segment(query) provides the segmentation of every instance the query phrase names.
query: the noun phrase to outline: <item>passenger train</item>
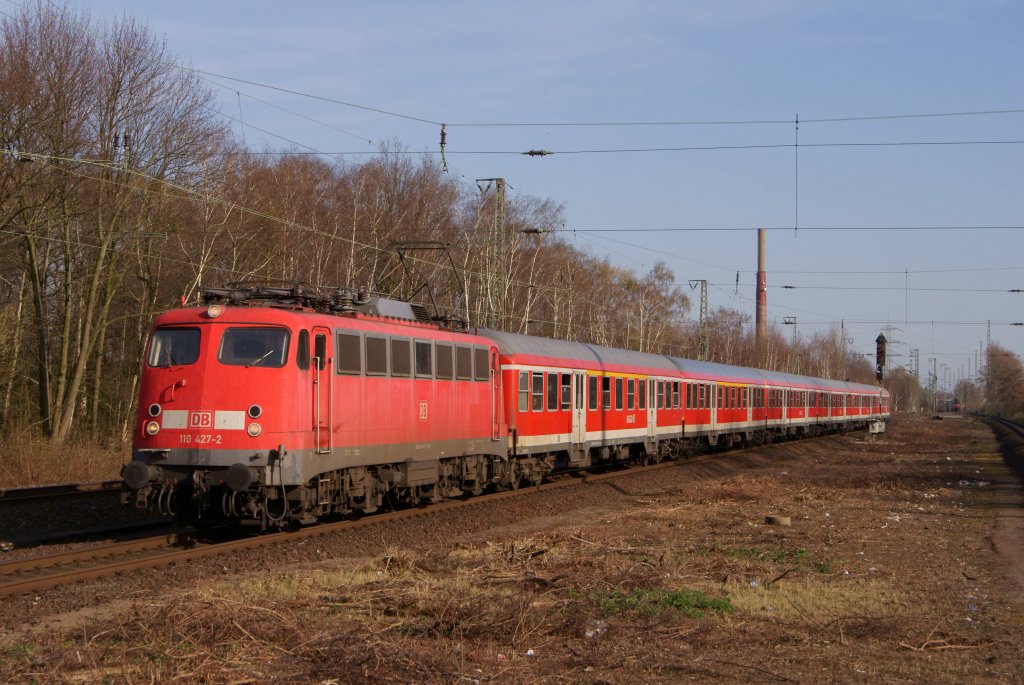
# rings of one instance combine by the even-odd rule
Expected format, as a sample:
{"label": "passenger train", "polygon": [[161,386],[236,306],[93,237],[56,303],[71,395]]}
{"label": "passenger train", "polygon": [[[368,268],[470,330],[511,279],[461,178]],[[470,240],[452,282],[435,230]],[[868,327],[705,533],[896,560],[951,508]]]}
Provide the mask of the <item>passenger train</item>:
{"label": "passenger train", "polygon": [[126,503],[199,522],[252,522],[266,529],[314,522],[327,515],[372,512],[383,506],[413,505],[539,482],[553,472],[629,462],[647,463],[682,456],[701,448],[763,443],[776,439],[867,427],[880,431],[889,417],[889,394],[884,388],[482,329],[455,330],[431,318],[420,305],[340,290],[325,296],[291,288],[247,287],[204,290],[204,306],[171,310],[155,318],[146,349],[131,460],[123,470]]}

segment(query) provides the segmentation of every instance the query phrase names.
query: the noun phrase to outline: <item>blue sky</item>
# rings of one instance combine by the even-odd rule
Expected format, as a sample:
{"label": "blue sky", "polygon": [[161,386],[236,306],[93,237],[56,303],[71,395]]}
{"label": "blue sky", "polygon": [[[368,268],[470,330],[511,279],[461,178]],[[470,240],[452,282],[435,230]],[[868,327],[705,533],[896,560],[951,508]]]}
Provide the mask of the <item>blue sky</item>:
{"label": "blue sky", "polygon": [[[933,357],[941,382],[970,374],[990,320],[992,341],[1024,354],[1024,317],[1024,285],[1024,229],[902,230],[815,230],[821,227],[1023,226],[1024,144],[834,146],[853,143],[1024,141],[1024,113],[814,123],[807,120],[1024,109],[1024,4],[1016,0],[641,2],[238,2],[71,0],[98,20],[129,13],[147,24],[183,62],[206,71],[448,124],[448,162],[465,179],[505,176],[515,193],[552,199],[563,206],[574,244],[628,267],[647,269],[660,258],[680,281],[708,279],[711,304],[752,312],[757,226],[787,228],[768,231],[769,313],[774,322],[793,316],[802,335],[843,320],[855,351],[867,353],[888,323],[896,362],[907,365],[910,349],[919,349],[923,379]],[[213,78],[226,114],[321,152],[366,152],[385,140],[419,152],[438,149],[439,126]],[[728,125],[463,127],[459,123],[559,123],[768,120],[789,123]],[[747,149],[565,154],[533,159],[516,154],[457,154],[468,151],[513,152],[540,148],[556,151],[743,146]],[[250,147],[280,149],[291,144],[246,127],[245,138]],[[642,229],[749,228],[745,231],[643,231]],[[254,97],[328,124],[315,123],[267,106]],[[799,151],[794,150],[796,114],[800,114]]]}

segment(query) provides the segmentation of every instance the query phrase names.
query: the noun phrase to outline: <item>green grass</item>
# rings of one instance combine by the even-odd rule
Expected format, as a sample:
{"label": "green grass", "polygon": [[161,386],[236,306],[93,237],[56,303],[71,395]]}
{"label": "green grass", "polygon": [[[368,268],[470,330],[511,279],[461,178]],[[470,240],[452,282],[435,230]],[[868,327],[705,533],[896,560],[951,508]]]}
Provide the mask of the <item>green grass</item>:
{"label": "green grass", "polygon": [[734,610],[728,597],[712,598],[701,591],[693,590],[675,590],[638,588],[631,590],[616,589],[603,592],[590,593],[585,597],[599,607],[604,614],[609,616],[630,611],[635,611],[646,614],[658,614],[668,611],[673,611],[695,618],[702,618],[706,610],[721,614],[730,613]]}

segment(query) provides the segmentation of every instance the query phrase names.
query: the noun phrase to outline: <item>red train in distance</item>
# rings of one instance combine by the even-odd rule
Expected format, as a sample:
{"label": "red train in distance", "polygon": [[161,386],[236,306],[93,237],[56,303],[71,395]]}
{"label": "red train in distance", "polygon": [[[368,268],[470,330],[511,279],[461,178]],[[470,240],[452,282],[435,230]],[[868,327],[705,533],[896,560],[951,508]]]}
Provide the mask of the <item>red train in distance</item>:
{"label": "red train in distance", "polygon": [[889,395],[883,388],[487,330],[458,330],[430,318],[422,306],[340,290],[324,295],[293,288],[244,286],[203,291],[206,306],[177,309],[158,316],[152,324],[141,382],[132,460],[123,469],[126,502],[195,522],[254,522],[265,529],[315,521],[327,515],[374,511],[382,506],[412,505],[542,481],[550,472],[625,462],[655,462],[711,446],[763,443],[775,439],[866,427],[881,430],[889,416]]}

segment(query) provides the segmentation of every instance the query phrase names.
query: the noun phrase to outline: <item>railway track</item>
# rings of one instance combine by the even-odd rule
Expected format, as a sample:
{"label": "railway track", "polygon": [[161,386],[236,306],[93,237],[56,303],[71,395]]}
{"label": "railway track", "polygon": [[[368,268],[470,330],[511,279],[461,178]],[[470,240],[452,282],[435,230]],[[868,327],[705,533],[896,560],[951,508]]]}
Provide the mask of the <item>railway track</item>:
{"label": "railway track", "polygon": [[0,489],[0,506],[6,503],[91,496],[120,492],[123,480],[110,480],[101,482],[87,483],[74,483],[32,487]]}
{"label": "railway track", "polygon": [[[250,549],[336,533],[468,507],[480,505],[533,493],[580,486],[668,468],[685,468],[708,462],[736,462],[742,468],[748,467],[745,457],[754,453],[786,448],[786,444],[777,443],[720,453],[702,454],[682,461],[674,460],[646,466],[632,466],[600,473],[573,473],[557,480],[525,488],[502,491],[464,500],[451,500],[419,509],[406,509],[376,514],[362,518],[323,523],[294,531],[263,534],[218,542],[210,542],[190,531],[110,544],[100,547],[0,564],[0,598],[33,593],[73,583],[98,579],[136,570],[151,568]],[[801,441],[827,440],[836,436],[822,436]]]}

